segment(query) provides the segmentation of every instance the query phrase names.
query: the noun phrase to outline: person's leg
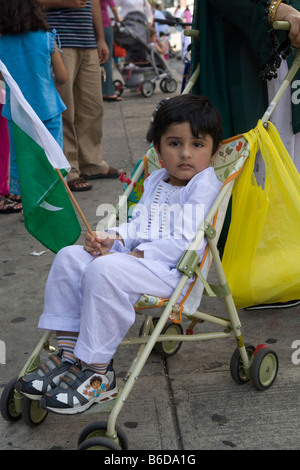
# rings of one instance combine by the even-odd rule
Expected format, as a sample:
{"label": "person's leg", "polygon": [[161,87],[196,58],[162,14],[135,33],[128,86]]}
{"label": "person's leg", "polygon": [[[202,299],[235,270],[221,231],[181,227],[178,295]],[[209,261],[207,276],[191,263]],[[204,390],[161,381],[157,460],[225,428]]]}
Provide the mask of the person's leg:
{"label": "person's leg", "polygon": [[55,388],[58,384],[60,379],[77,360],[74,351],[80,326],[80,315],[82,298],[81,291],[81,278],[86,265],[90,263],[93,259],[81,246],[72,246],[61,249],[56,256],[52,265],[46,284],[45,293],[44,310],[39,322],[39,327],[57,332],[57,341],[60,351],[54,355],[45,363],[41,363],[37,371],[20,378],[16,386],[18,390],[30,398],[36,400],[40,400],[43,394]]}
{"label": "person's leg", "polygon": [[71,170],[68,177],[69,180],[79,177],[78,158],[78,151],[76,133],[74,124],[75,114],[75,105],[73,91],[74,82],[78,73],[79,63],[79,56],[80,50],[73,48],[64,48],[61,55],[68,74],[68,80],[63,85],[57,85],[57,89],[67,109],[62,113],[63,123],[64,143],[63,148],[67,159],[71,166]]}
{"label": "person's leg", "polygon": [[9,193],[7,197],[13,201],[17,203],[14,209],[22,209],[21,196],[21,191],[19,178],[17,165],[17,161],[14,142],[13,131],[12,121],[8,120],[9,141],[10,153],[10,158],[9,181]]}
{"label": "person's leg", "polygon": [[78,149],[78,158],[80,170],[82,174],[92,175],[93,174],[104,173],[108,170],[109,166],[102,158],[102,137],[103,107],[101,81],[101,76],[98,55],[96,49],[85,49],[82,53],[80,64],[74,86],[74,100],[76,104],[74,125],[75,124]]}
{"label": "person's leg", "polygon": [[57,89],[67,108],[62,114],[63,124],[63,149],[67,159],[71,166],[71,169],[67,177],[68,183],[70,183],[70,188],[75,191],[82,191],[91,189],[93,187],[86,181],[80,179],[79,172],[79,155],[75,120],[76,106],[76,102],[74,98],[73,88],[76,80],[80,64],[82,53],[81,49],[71,48],[63,48],[62,57],[63,61],[68,73],[68,79],[63,85],[57,85]]}
{"label": "person's leg", "polygon": [[0,139],[1,143],[0,148],[0,196],[4,196],[8,195],[9,191],[8,181],[9,165],[9,144],[8,125],[7,121],[1,114],[3,105],[0,102]]}
{"label": "person's leg", "polygon": [[102,77],[102,86],[103,100],[112,101],[122,101],[122,98],[117,96],[115,92],[115,89],[113,81],[113,30],[111,26],[104,28],[105,37],[105,41],[109,49],[110,55],[108,61],[104,65],[105,77]]}
{"label": "person's leg", "polygon": [[63,147],[63,130],[62,117],[60,113],[52,118],[43,122],[45,126],[59,145],[62,149]]}
{"label": "person's leg", "polygon": [[[10,148],[9,144],[8,121],[1,114],[2,108],[3,106],[0,102],[0,214],[6,214],[20,212],[22,209],[22,205],[20,202],[21,198],[16,195],[10,194],[9,193],[9,184],[8,186],[9,174]],[[15,201],[8,198],[9,194]]]}
{"label": "person's leg", "polygon": [[82,292],[83,296],[82,303],[80,332],[75,350],[76,357],[88,364],[109,362],[114,355],[118,346],[135,320],[135,314],[134,305],[142,294],[146,293],[167,299],[172,293],[180,274],[176,270],[171,271],[162,263],[156,260],[139,259],[126,254],[117,253],[96,258],[86,269],[82,277]]}
{"label": "person's leg", "polygon": [[[110,254],[96,259],[87,266],[82,276],[81,288],[82,292],[80,333],[75,347],[74,354],[81,362],[81,366],[71,367],[68,372],[66,379],[52,391],[45,394],[42,400],[42,406],[50,411],[65,414],[72,414],[84,411],[95,403],[114,398],[117,393],[114,370],[111,361],[118,346],[135,320],[134,305],[139,298],[141,294],[149,292],[154,295],[167,298],[171,295],[179,277],[179,273],[170,270],[158,261],[138,259],[126,254]],[[96,386],[91,384],[96,380]]]}

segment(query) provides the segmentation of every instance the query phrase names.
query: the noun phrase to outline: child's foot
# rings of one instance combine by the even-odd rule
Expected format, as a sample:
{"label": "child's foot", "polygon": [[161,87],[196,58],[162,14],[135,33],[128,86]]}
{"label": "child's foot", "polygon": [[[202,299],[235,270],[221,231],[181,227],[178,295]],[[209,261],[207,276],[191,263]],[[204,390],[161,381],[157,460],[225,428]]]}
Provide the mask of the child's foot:
{"label": "child's foot", "polygon": [[72,364],[62,360],[62,351],[57,354],[50,356],[48,363],[41,363],[36,371],[22,377],[18,380],[15,386],[16,390],[33,400],[40,400],[44,394],[57,386],[60,380],[65,374]]}
{"label": "child's foot", "polygon": [[115,375],[111,362],[105,374],[100,374],[88,369],[84,369],[78,364],[71,366],[65,376],[61,379],[60,384],[56,389],[49,392],[44,395],[41,401],[41,407],[50,411],[61,414],[74,414],[86,411],[91,405],[115,398],[118,392],[115,379]]}

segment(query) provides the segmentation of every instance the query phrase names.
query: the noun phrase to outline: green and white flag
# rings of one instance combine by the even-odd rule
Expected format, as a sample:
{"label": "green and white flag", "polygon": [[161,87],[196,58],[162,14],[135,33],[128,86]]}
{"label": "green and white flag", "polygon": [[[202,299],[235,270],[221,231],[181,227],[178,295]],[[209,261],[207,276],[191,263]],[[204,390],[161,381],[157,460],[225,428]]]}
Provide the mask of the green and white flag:
{"label": "green and white flag", "polygon": [[17,84],[11,76],[2,61],[0,59],[0,70],[5,81],[10,90],[11,115],[13,123],[14,140],[22,199],[25,226],[28,231],[45,246],[56,253],[59,249],[76,242],[81,232],[81,228],[68,193],[56,170],[59,169],[64,177],[70,170],[70,166],[61,148],[26,100]]}

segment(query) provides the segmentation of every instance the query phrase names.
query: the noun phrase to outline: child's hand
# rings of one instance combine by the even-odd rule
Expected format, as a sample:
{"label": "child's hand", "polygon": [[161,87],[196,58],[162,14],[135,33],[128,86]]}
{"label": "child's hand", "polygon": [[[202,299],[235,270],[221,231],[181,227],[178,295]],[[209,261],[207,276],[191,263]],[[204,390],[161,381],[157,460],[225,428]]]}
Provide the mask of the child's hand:
{"label": "child's hand", "polygon": [[108,252],[111,248],[114,242],[114,239],[109,237],[107,233],[103,232],[99,233],[93,232],[93,236],[88,232],[87,231],[85,238],[85,240],[84,249],[93,256],[95,256],[99,254],[101,248],[104,252]]}
{"label": "child's hand", "polygon": [[94,256],[98,254],[100,252],[101,244],[100,240],[97,238],[96,233],[94,237],[88,232],[87,232],[85,237],[85,241],[84,248],[87,252]]}

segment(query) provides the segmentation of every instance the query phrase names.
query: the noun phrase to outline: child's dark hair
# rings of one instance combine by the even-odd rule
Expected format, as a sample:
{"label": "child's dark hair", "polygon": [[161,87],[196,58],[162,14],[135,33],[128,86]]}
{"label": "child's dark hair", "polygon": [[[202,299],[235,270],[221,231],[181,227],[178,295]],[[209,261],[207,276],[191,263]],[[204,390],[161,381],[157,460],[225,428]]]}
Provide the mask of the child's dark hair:
{"label": "child's dark hair", "polygon": [[213,154],[215,153],[222,139],[222,120],[219,111],[207,97],[189,94],[186,94],[168,99],[157,111],[154,118],[153,129],[153,141],[160,150],[160,143],[162,135],[166,132],[168,127],[172,124],[177,124],[185,122],[189,122],[192,134],[196,137],[210,135],[213,140]]}
{"label": "child's dark hair", "polygon": [[49,27],[46,21],[45,13],[39,1],[40,0],[0,0],[0,34],[4,35],[25,33],[31,31],[43,30],[48,31]]}

